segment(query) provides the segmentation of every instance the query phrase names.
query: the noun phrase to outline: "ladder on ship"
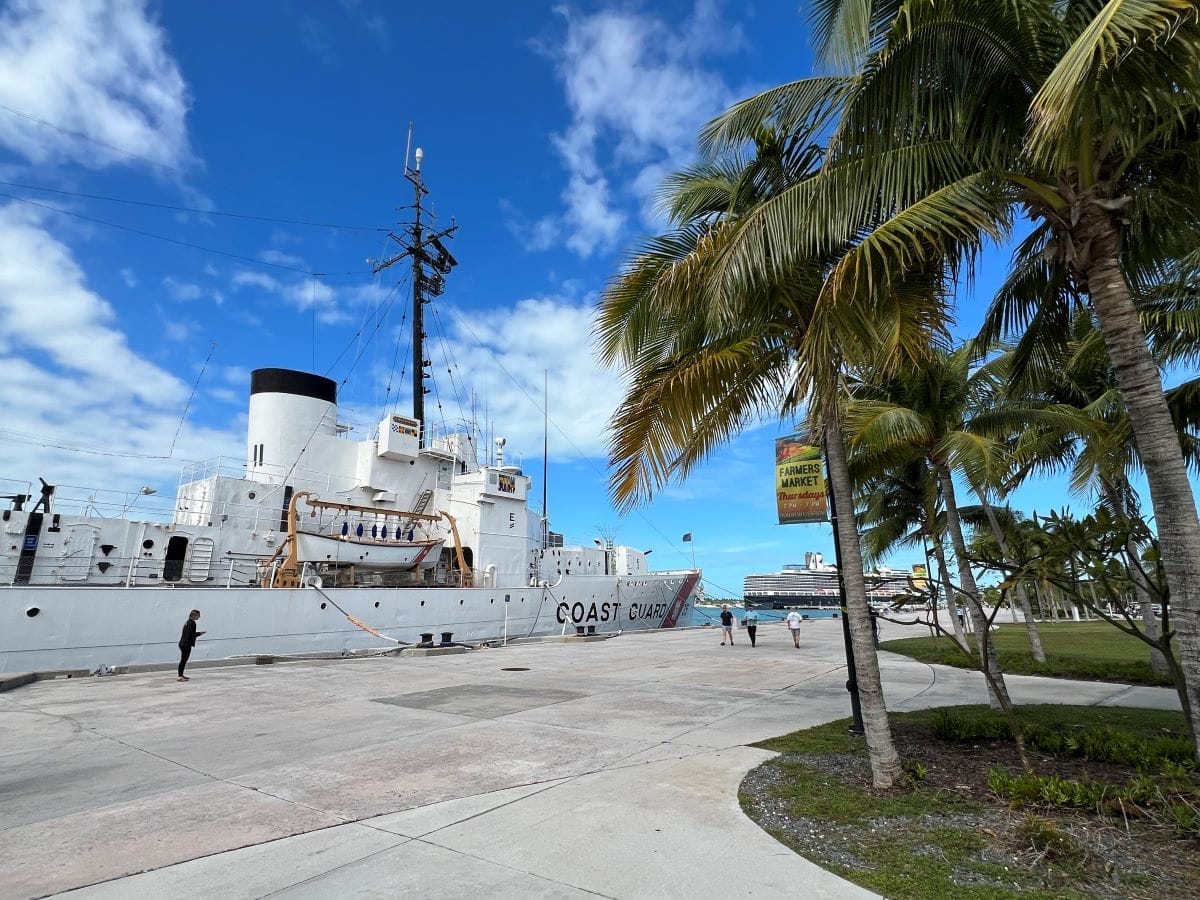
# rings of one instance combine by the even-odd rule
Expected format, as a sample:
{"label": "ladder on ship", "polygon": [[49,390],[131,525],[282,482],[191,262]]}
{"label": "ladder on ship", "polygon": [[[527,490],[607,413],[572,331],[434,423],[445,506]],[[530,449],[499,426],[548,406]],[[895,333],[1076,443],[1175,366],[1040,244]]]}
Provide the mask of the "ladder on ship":
{"label": "ladder on ship", "polygon": [[[410,512],[417,514],[424,514],[433,497],[434,491],[431,489],[425,489],[419,495]],[[406,533],[415,527],[415,519],[409,519],[401,522],[399,527],[398,534]]]}

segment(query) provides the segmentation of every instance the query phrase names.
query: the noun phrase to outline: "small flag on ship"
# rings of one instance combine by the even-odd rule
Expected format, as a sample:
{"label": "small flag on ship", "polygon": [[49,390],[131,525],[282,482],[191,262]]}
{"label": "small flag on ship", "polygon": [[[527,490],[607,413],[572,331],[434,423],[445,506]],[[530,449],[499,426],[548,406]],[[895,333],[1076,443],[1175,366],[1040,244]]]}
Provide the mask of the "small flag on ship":
{"label": "small flag on ship", "polygon": [[682,537],[682,542],[691,542],[693,538],[692,532],[687,532]]}

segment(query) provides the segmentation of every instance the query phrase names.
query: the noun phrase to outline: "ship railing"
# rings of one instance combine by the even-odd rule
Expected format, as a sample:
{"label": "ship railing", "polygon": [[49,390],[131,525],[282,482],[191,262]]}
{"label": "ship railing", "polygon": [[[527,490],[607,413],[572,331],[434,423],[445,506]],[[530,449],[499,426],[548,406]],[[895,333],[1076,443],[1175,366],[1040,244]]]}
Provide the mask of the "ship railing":
{"label": "ship railing", "polygon": [[[131,516],[159,520],[170,520],[174,498],[158,494],[151,486],[130,490],[105,489],[67,484],[57,484],[51,500],[51,510],[56,513],[76,516],[121,519]],[[37,490],[33,497],[26,501],[25,508],[30,510],[37,501]]]}
{"label": "ship railing", "polygon": [[[203,580],[190,580],[186,558],[176,580],[164,578],[164,560],[160,558],[150,560],[138,555],[101,555],[90,545],[72,556],[36,557],[29,575],[33,585],[117,586],[130,588],[153,587],[186,587],[227,588],[251,586],[258,583],[260,559],[258,554],[243,554],[230,558],[214,559]],[[15,578],[15,569],[8,583],[12,584]],[[98,565],[104,565],[104,571],[99,570]]]}
{"label": "ship railing", "polygon": [[[256,467],[256,481],[263,484],[269,489],[273,487],[282,488],[284,481],[298,489],[321,491],[346,491],[358,486],[357,475],[337,475],[324,471],[295,466],[263,464]],[[215,476],[243,479],[247,477],[247,466],[244,459],[222,456],[198,462],[184,468],[179,480],[180,494],[187,485],[204,481]]]}
{"label": "ship railing", "polygon": [[[299,579],[302,588],[318,586],[360,588],[378,587],[417,586],[427,588],[488,586],[489,573],[473,569],[468,571],[462,579],[458,570],[452,570],[439,566],[420,575],[419,580],[414,580],[412,570],[391,574],[390,579],[387,573],[371,573],[371,577],[381,578],[381,583],[353,580],[342,582],[338,580],[345,572],[349,578],[356,578],[353,565],[346,565],[340,570],[332,570],[326,565],[303,561]],[[283,560],[276,557],[268,562],[260,561],[255,564],[255,582],[271,588],[276,587],[276,582]]]}

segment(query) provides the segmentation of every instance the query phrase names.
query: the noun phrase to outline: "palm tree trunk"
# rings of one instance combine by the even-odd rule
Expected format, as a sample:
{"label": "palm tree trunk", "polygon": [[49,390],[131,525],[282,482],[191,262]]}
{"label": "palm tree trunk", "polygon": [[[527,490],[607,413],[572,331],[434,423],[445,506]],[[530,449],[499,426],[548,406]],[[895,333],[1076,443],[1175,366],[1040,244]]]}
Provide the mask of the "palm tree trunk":
{"label": "palm tree trunk", "polygon": [[950,472],[945,465],[935,462],[937,473],[947,517],[947,523],[958,564],[960,583],[976,624],[976,639],[987,680],[990,705],[995,709],[1008,709],[1011,705],[994,644],[990,637],[987,618],[984,614],[979,599],[979,593],[968,559]]}
{"label": "palm tree trunk", "polygon": [[[1046,663],[1046,658],[1044,650],[1024,585],[1021,581],[1017,581],[1015,587],[1018,603],[1025,621],[1028,639],[1033,657],[1038,663]],[[977,493],[1003,556],[1011,561],[1008,545],[994,509],[987,499],[987,491],[977,489]]]}
{"label": "palm tree trunk", "polygon": [[[1158,366],[1151,354],[1131,293],[1119,267],[1121,227],[1112,213],[1086,203],[1074,232],[1075,246],[1089,248],[1082,270],[1114,370],[1115,380],[1124,400],[1150,491],[1179,649],[1179,654],[1193,717],[1200,713],[1200,523],[1179,440],[1162,387]],[[1196,754],[1200,758],[1200,725],[1194,718],[1189,722]]]}
{"label": "palm tree trunk", "polygon": [[947,613],[951,621],[954,638],[961,648],[969,652],[969,646],[966,641],[963,626],[958,614],[957,595],[953,585],[942,541],[942,535],[938,534],[933,541],[935,559],[937,563],[939,576],[947,601]]}
{"label": "palm tree trunk", "polygon": [[875,649],[865,585],[860,542],[854,511],[853,493],[838,411],[832,399],[822,404],[828,471],[831,491],[839,513],[836,521],[841,551],[841,573],[846,594],[847,612],[863,722],[874,786],[879,789],[889,789],[903,778],[902,763],[892,737],[883,692],[877,654]]}

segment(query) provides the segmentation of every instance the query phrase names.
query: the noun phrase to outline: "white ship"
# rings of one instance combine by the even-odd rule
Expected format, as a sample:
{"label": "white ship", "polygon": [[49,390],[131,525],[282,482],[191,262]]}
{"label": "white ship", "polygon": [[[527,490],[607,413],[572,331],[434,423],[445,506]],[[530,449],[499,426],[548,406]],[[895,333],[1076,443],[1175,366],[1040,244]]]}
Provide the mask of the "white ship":
{"label": "white ship", "polygon": [[[822,553],[806,552],[804,564],[787,565],[780,572],[748,575],[744,578],[743,595],[746,608],[762,608],[839,609],[841,605],[840,583],[837,568],[823,562]],[[888,607],[925,584],[925,566],[914,565],[911,571],[880,567],[864,574],[868,602],[873,606]]]}
{"label": "white ship", "polygon": [[[406,644],[477,642],[533,636],[673,627],[688,621],[701,574],[695,570],[649,571],[646,553],[608,541],[568,548],[529,503],[530,479],[518,466],[505,464],[501,439],[495,457],[482,463],[475,433],[429,434],[422,421],[423,346],[415,339],[414,415],[384,417],[373,436],[355,441],[337,417],[337,383],[319,375],[279,368],[257,369],[251,375],[246,459],[196,467],[184,475],[168,521],[99,515],[92,493],[74,503],[43,481],[39,491],[26,482],[6,496],[0,515],[0,672],[95,672],[175,661],[181,628],[191,609],[202,610],[204,634],[192,659],[354,652]],[[454,230],[423,232],[419,167],[407,174],[417,190],[416,218],[399,258],[411,259],[414,271],[414,335],[421,336],[420,309],[455,263],[440,241]]]}

